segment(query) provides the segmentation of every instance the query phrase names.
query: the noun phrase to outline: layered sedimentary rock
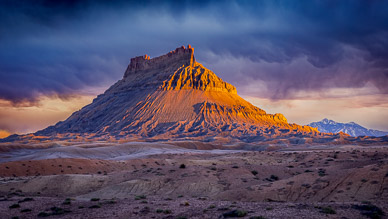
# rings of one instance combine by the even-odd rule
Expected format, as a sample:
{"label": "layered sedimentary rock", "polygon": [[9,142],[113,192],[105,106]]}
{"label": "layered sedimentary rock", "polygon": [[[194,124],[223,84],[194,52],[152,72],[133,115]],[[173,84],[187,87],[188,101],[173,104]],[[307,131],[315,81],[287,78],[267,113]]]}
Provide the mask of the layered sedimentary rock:
{"label": "layered sedimentary rock", "polygon": [[194,50],[191,46],[181,47],[164,55],[151,59],[148,55],[132,58],[123,78],[112,86],[101,95],[94,99],[92,103],[74,113],[67,119],[34,134],[36,136],[48,136],[52,138],[60,138],[66,136],[82,136],[86,138],[101,138],[106,137],[118,139],[189,139],[211,141],[219,138],[238,139],[244,141],[257,141],[282,137],[306,137],[320,135],[316,128],[288,123],[285,117],[281,114],[268,114],[263,110],[254,106],[237,95],[236,87],[225,82],[211,71],[195,61]]}

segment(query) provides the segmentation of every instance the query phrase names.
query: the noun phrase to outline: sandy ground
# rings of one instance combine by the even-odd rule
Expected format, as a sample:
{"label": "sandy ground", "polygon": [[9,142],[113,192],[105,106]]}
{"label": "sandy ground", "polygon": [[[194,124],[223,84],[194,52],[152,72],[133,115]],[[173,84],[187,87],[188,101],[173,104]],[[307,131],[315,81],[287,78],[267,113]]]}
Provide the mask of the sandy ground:
{"label": "sandy ground", "polygon": [[[35,218],[46,213],[50,217],[85,218],[223,218],[234,212],[248,218],[259,216],[266,218],[371,218],[376,215],[385,218],[388,211],[388,147],[368,147],[352,146],[289,148],[283,148],[277,151],[201,150],[190,149],[166,144],[157,149],[155,144],[132,144],[118,145],[83,145],[53,146],[34,148],[19,147],[5,150],[0,155],[0,218],[9,218],[16,216],[23,218]],[[26,198],[34,198],[29,201],[22,201]],[[10,207],[19,202],[19,206]]]}

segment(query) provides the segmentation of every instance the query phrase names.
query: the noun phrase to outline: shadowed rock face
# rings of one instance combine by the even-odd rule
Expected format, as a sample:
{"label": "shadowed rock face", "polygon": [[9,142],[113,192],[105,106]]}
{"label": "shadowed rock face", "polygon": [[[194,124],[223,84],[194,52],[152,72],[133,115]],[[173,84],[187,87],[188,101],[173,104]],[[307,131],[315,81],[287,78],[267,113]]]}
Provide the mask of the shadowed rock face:
{"label": "shadowed rock face", "polygon": [[236,139],[246,141],[254,141],[284,137],[302,137],[320,135],[317,130],[308,126],[302,126],[287,123],[286,118],[281,114],[268,114],[263,110],[254,106],[237,95],[236,87],[225,82],[211,71],[195,61],[193,48],[189,45],[187,48],[181,47],[162,56],[150,59],[148,55],[132,58],[123,78],[112,86],[103,94],[94,99],[92,103],[74,113],[66,120],[36,133],[34,136],[49,136],[53,139],[65,139],[71,136],[81,136],[85,138],[146,139],[156,140],[175,139],[187,139],[207,141],[212,141],[219,138]]}

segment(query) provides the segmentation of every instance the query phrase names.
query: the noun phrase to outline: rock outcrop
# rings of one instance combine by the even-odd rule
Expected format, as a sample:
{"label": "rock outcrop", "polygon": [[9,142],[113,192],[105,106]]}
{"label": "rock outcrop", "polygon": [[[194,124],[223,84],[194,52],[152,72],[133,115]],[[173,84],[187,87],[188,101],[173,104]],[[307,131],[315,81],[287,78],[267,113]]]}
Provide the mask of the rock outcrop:
{"label": "rock outcrop", "polygon": [[172,90],[186,90],[193,89],[205,91],[209,91],[228,92],[235,94],[237,94],[236,88],[232,85],[225,82],[211,71],[205,68],[199,63],[195,63],[190,66],[183,66],[181,67],[171,75],[170,75],[168,79],[164,81],[160,88],[165,91]]}
{"label": "rock outcrop", "polygon": [[174,50],[169,52],[169,53],[152,59],[147,55],[131,58],[131,61],[124,75],[125,79],[128,75],[135,74],[141,71],[146,72],[154,70],[160,70],[160,69],[175,66],[181,64],[187,66],[193,66],[195,62],[194,53],[194,49],[189,44],[187,49],[183,46]]}
{"label": "rock outcrop", "polygon": [[34,134],[34,136],[45,136],[52,139],[87,138],[96,139],[134,139],[153,140],[188,139],[206,141],[214,141],[221,138],[248,142],[257,141],[267,141],[271,139],[286,138],[303,138],[320,135],[316,128],[288,123],[285,117],[281,114],[268,114],[263,110],[254,106],[237,95],[236,87],[225,82],[211,71],[195,61],[194,50],[190,45],[186,48],[181,47],[164,55],[152,59],[147,55],[132,58],[123,78],[112,86],[103,94],[94,99],[92,103],[74,113],[67,119]]}

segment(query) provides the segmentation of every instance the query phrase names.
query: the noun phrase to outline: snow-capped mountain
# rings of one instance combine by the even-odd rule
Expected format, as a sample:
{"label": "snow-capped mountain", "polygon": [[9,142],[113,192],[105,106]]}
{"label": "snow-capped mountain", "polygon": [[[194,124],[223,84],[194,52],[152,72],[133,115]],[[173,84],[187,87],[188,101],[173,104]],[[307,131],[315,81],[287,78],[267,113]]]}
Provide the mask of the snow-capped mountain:
{"label": "snow-capped mountain", "polygon": [[317,128],[320,132],[331,133],[336,133],[343,132],[355,137],[360,136],[383,136],[388,135],[388,132],[380,131],[378,130],[368,129],[358,124],[353,122],[345,123],[340,123],[326,118],[318,122],[313,122],[307,125]]}

